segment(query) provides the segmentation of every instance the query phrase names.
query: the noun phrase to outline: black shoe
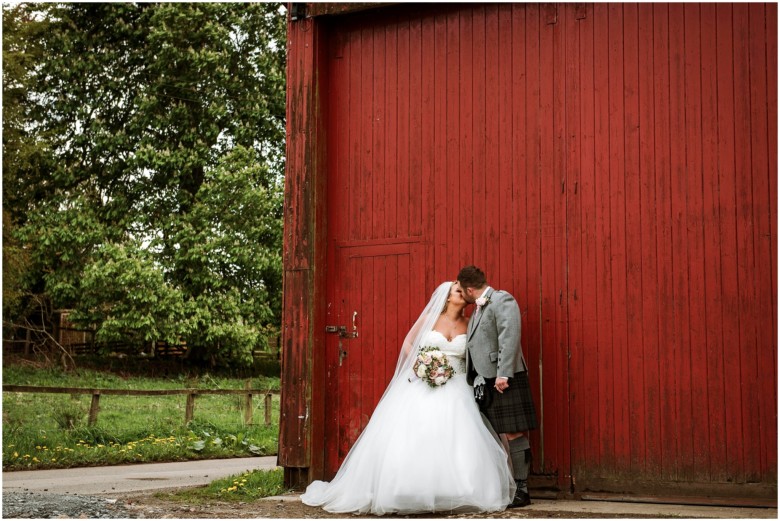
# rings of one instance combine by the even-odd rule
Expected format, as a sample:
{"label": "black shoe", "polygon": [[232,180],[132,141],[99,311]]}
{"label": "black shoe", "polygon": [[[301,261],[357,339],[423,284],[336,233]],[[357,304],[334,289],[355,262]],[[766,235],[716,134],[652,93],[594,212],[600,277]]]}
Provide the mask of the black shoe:
{"label": "black shoe", "polygon": [[514,499],[508,508],[519,508],[527,506],[531,504],[530,497],[528,493],[517,489]]}

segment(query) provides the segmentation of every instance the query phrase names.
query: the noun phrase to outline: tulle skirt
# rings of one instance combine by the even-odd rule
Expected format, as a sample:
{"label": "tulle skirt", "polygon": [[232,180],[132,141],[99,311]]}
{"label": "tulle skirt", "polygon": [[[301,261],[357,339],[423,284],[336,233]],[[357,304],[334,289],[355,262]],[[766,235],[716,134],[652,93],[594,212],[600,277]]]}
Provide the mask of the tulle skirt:
{"label": "tulle skirt", "polygon": [[461,373],[439,388],[432,388],[419,380],[397,382],[391,385],[380,402],[367,426],[350,451],[332,482],[315,481],[307,489],[301,500],[307,505],[320,506],[332,513],[356,512],[373,514],[465,511],[497,511],[505,509],[514,496],[515,486],[505,451],[479,411],[470,388]]}

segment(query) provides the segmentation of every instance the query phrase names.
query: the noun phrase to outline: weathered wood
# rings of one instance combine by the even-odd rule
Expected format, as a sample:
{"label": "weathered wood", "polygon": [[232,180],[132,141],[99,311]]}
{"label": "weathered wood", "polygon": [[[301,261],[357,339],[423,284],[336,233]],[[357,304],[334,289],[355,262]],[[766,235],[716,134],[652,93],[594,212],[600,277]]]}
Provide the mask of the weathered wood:
{"label": "weathered wood", "polygon": [[306,15],[314,17],[317,16],[338,15],[342,15],[394,5],[394,3],[354,2],[356,3],[306,3]]}
{"label": "weathered wood", "polygon": [[[324,394],[312,395],[313,366],[320,363],[321,351],[315,354],[315,348],[322,343],[324,324],[314,303],[324,301],[318,286],[325,280],[324,262],[325,176],[325,133],[323,128],[322,73],[327,56],[323,24],[316,18],[288,22],[287,126],[288,144],[285,183],[285,229],[283,246],[284,284],[282,327],[282,387],[279,464],[290,467],[307,468],[312,465],[312,444],[319,444],[318,454],[321,461],[323,436],[313,437],[312,418],[321,413],[325,398]],[[321,463],[314,461],[314,467],[322,467]]]}
{"label": "weathered wood", "polygon": [[187,395],[187,400],[185,414],[185,424],[192,420],[194,413],[194,403],[196,395],[245,395],[245,413],[244,420],[246,425],[252,425],[252,399],[253,395],[261,394],[265,396],[265,413],[266,425],[270,425],[272,401],[273,395],[277,395],[280,391],[255,389],[251,389],[251,381],[247,381],[245,390],[232,389],[187,389],[153,390],[111,389],[100,389],[34,386],[14,385],[3,385],[2,392],[35,393],[70,394],[73,399],[77,399],[78,395],[85,394],[93,395],[87,421],[90,426],[96,423],[99,410],[100,395],[149,396],[156,396]]}
{"label": "weathered wood", "polygon": [[98,415],[99,410],[100,392],[93,392],[92,397],[88,419],[88,425],[91,426],[95,425]]}
{"label": "weathered wood", "polygon": [[173,395],[178,395],[195,393],[200,394],[223,395],[244,395],[250,392],[253,394],[279,394],[279,391],[263,389],[177,389],[151,390],[119,389],[64,387],[57,387],[35,386],[4,384],[2,387],[3,392],[53,393],[56,394],[93,394],[98,393],[104,395],[150,396]]}
{"label": "weathered wood", "polygon": [[266,426],[271,425],[272,419],[272,394],[266,394],[264,400],[265,405],[264,408],[265,417],[264,420]]}
{"label": "weathered wood", "polygon": [[253,397],[251,391],[251,381],[247,380],[245,387],[246,391],[245,402],[244,407],[245,411],[244,421],[245,425],[252,425],[253,407]]}
{"label": "weathered wood", "polygon": [[192,421],[194,414],[195,400],[197,396],[197,393],[191,392],[187,396],[185,411],[185,425]]}

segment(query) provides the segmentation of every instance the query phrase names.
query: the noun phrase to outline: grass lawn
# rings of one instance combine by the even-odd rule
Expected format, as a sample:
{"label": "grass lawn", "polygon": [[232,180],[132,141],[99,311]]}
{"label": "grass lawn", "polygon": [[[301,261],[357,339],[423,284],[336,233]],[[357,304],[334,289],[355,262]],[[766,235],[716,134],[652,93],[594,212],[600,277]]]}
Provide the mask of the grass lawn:
{"label": "grass lawn", "polygon": [[174,492],[160,492],[155,495],[160,498],[180,501],[192,504],[204,503],[211,500],[236,501],[243,501],[247,502],[266,497],[284,494],[289,491],[284,485],[283,470],[280,468],[268,471],[258,470],[214,481],[205,487],[189,488]]}
{"label": "grass lawn", "polygon": [[[43,394],[3,392],[3,470],[20,470],[216,458],[276,454],[278,442],[279,396],[274,395],[271,426],[264,426],[264,400],[260,397],[253,398],[253,425],[244,425],[244,396],[200,395],[195,402],[194,420],[184,425],[186,396],[102,396],[97,424],[86,426],[91,395]],[[123,377],[114,374],[88,370],[66,373],[58,369],[40,369],[12,365],[3,367],[3,384],[124,389],[243,389],[247,379],[204,376],[167,378]],[[279,390],[279,378],[258,377],[251,380],[251,388]]]}

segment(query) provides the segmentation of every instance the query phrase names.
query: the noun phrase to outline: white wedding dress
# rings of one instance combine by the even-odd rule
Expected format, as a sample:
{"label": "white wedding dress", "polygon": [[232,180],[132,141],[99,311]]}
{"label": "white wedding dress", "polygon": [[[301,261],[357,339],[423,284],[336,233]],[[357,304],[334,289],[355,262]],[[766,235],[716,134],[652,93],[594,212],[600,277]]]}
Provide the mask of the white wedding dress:
{"label": "white wedding dress", "polygon": [[514,496],[515,486],[505,452],[479,411],[471,387],[466,383],[465,364],[466,335],[459,335],[450,341],[435,329],[426,333],[420,345],[437,347],[446,354],[456,374],[442,386],[432,388],[409,371],[407,378],[390,386],[375,410],[367,426],[348,454],[332,482],[315,481],[307,489],[301,500],[307,505],[320,506],[333,513],[357,512],[373,514],[466,511],[497,511],[505,509]]}

